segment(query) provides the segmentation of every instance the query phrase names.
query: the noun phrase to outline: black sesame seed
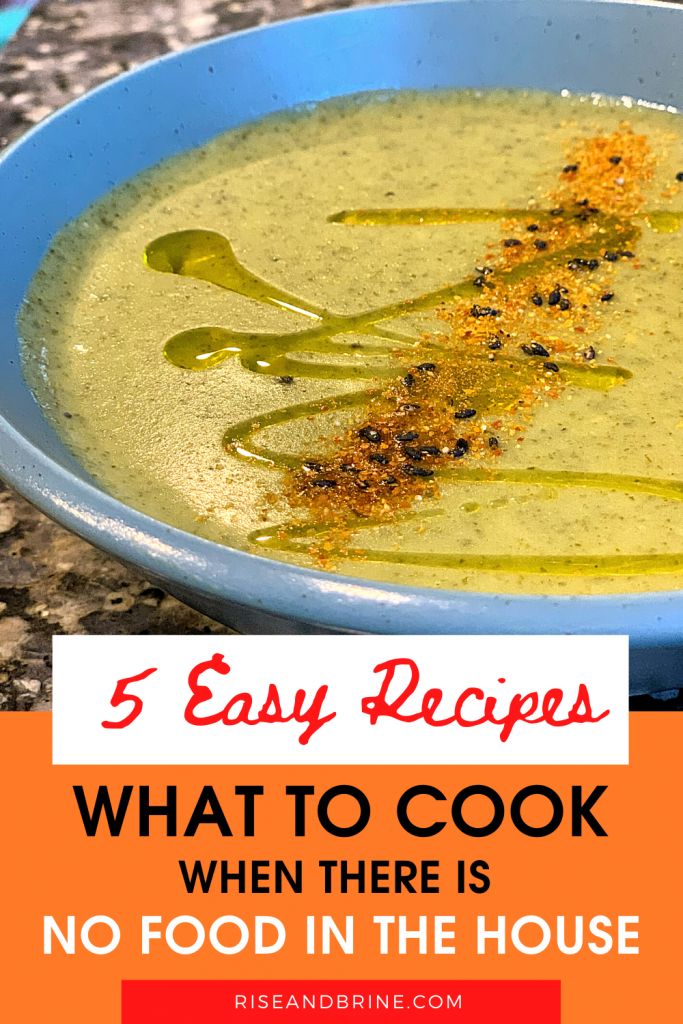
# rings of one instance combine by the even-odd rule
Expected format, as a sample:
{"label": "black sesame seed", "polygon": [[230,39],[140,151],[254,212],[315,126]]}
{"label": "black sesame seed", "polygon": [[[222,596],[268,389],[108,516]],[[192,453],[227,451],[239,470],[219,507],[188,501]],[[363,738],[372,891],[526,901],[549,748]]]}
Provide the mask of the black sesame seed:
{"label": "black sesame seed", "polygon": [[549,361],[543,363],[544,368],[554,373],[559,373],[559,367],[557,363]]}
{"label": "black sesame seed", "polygon": [[610,163],[617,165],[621,162],[622,158],[622,157],[618,155],[614,155],[609,158]]}
{"label": "black sesame seed", "polygon": [[565,311],[569,309],[571,304],[566,298],[562,298],[559,303],[559,310]]}
{"label": "black sesame seed", "polygon": [[356,475],[359,474],[360,470],[351,464],[344,463],[346,464],[341,464],[340,469],[343,472]]}
{"label": "black sesame seed", "polygon": [[539,230],[539,225],[535,223],[534,223],[527,225],[527,226],[526,230],[530,232],[534,232]]}
{"label": "black sesame seed", "polygon": [[614,297],[614,292],[606,292],[601,295],[600,301],[605,302],[610,302]]}
{"label": "black sesame seed", "polygon": [[474,286],[479,287],[484,287],[485,283],[485,277],[482,275],[477,276],[472,282]]}
{"label": "black sesame seed", "polygon": [[385,486],[395,486],[399,481],[393,476],[389,476],[381,480],[381,484]]}
{"label": "black sesame seed", "polygon": [[356,487],[361,490],[364,491],[368,490],[369,484],[365,479],[359,479],[355,481]]}
{"label": "black sesame seed", "polygon": [[593,346],[589,346],[583,353],[584,359],[587,361],[593,361],[596,357],[596,352]]}
{"label": "black sesame seed", "polygon": [[302,463],[304,468],[309,471],[315,472],[319,472],[322,470],[322,466],[320,463],[313,461],[306,461]]}
{"label": "black sesame seed", "polygon": [[562,207],[557,207],[550,210],[550,215],[553,216],[559,216],[563,214],[564,210]]}
{"label": "black sesame seed", "polygon": [[423,455],[432,456],[438,456],[441,454],[441,450],[437,446],[429,445],[423,445],[420,449]]}
{"label": "black sesame seed", "polygon": [[553,306],[559,304],[561,297],[560,289],[556,287],[556,288],[551,291],[548,298],[548,305]]}
{"label": "black sesame seed", "polygon": [[277,376],[276,380],[281,384],[290,385],[294,383],[294,377],[289,375]]}
{"label": "black sesame seed", "polygon": [[456,449],[461,452],[464,453],[468,452],[470,447],[468,440],[464,438],[459,438],[456,442]]}
{"label": "black sesame seed", "polygon": [[569,269],[574,270],[584,269],[593,270],[597,269],[599,265],[599,261],[593,258],[589,259],[576,257],[569,261],[567,265]]}
{"label": "black sesame seed", "polygon": [[629,250],[621,250],[619,254],[621,257],[626,258],[634,258],[636,254]]}
{"label": "black sesame seed", "polygon": [[369,456],[369,460],[375,463],[382,465],[387,465],[390,461],[388,457],[381,453],[374,453]]}
{"label": "black sesame seed", "polygon": [[489,436],[488,440],[488,444],[489,448],[494,449],[499,448],[499,439],[495,436]]}
{"label": "black sesame seed", "polygon": [[683,171],[679,171],[676,175],[676,180],[680,182],[683,182]]}
{"label": "black sesame seed", "polygon": [[423,478],[434,476],[434,470],[408,464],[402,467],[405,474]]}
{"label": "black sesame seed", "polygon": [[544,346],[537,342],[532,342],[520,346],[522,351],[529,356],[538,357],[549,357],[549,352]]}
{"label": "black sesame seed", "polygon": [[485,277],[493,273],[493,268],[486,266],[476,266],[475,269],[478,273],[483,274]]}
{"label": "black sesame seed", "polygon": [[576,163],[572,164],[568,164],[563,167],[563,173],[568,173],[577,172],[579,165]]}
{"label": "black sesame seed", "polygon": [[380,443],[382,439],[381,433],[375,428],[370,426],[367,426],[358,431],[358,435],[363,439],[374,444]]}
{"label": "black sesame seed", "polygon": [[421,461],[423,456],[422,452],[420,448],[406,446],[403,450],[404,454],[409,458],[414,461]]}
{"label": "black sesame seed", "polygon": [[328,489],[337,487],[337,481],[330,479],[326,479],[317,479],[312,481],[312,486],[323,489]]}
{"label": "black sesame seed", "polygon": [[463,449],[459,448],[455,448],[450,450],[449,454],[454,458],[458,459],[463,457],[467,452]]}
{"label": "black sesame seed", "polygon": [[618,260],[619,256],[618,252],[612,251],[604,251],[604,259],[609,262],[614,262]]}
{"label": "black sesame seed", "polygon": [[412,387],[415,381],[415,379],[412,373],[407,373],[402,381],[403,385],[408,388]]}
{"label": "black sesame seed", "polygon": [[536,293],[537,294],[532,295],[531,300],[534,305],[539,306],[543,306],[543,299],[540,294]]}
{"label": "black sesame seed", "polygon": [[457,420],[462,420],[469,419],[475,417],[477,413],[476,409],[470,408],[467,408],[456,411],[454,414],[454,418]]}
{"label": "black sesame seed", "polygon": [[429,362],[418,364],[415,369],[421,373],[434,372],[438,369],[435,363]]}
{"label": "black sesame seed", "polygon": [[476,304],[471,307],[470,315],[476,318],[489,317],[494,317],[500,315],[500,310],[487,306],[480,306]]}
{"label": "black sesame seed", "polygon": [[540,239],[536,239],[533,244],[537,250],[542,251],[546,249],[548,244],[545,240]]}
{"label": "black sesame seed", "polygon": [[411,430],[410,431],[406,431],[396,435],[396,440],[400,442],[408,442],[413,441],[418,439],[419,433],[415,431]]}
{"label": "black sesame seed", "polygon": [[488,348],[492,350],[499,350],[502,346],[502,340],[496,338],[488,342]]}
{"label": "black sesame seed", "polygon": [[503,246],[508,248],[513,247],[519,246],[523,243],[519,239],[513,238],[508,238],[503,241]]}
{"label": "black sesame seed", "polygon": [[584,199],[576,201],[576,205],[584,207],[588,207],[590,203],[590,201],[588,198],[584,198]]}

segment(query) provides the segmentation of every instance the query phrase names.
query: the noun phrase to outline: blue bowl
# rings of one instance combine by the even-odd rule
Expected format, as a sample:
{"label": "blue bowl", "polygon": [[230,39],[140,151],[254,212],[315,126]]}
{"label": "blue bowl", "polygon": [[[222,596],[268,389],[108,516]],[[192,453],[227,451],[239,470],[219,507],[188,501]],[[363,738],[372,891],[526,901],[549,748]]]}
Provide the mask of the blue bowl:
{"label": "blue bowl", "polygon": [[592,0],[439,0],[392,4],[309,17],[232,35],[155,61],[100,88],[46,120],[6,153],[0,163],[0,410],[0,471],[7,481],[55,520],[159,582],[165,589],[217,619],[248,632],[511,633],[628,633],[632,636],[634,692],[683,685],[683,592],[583,597],[513,596],[388,586],[292,566],[223,547],[172,528],[121,503],[96,485],[49,426],[21,376],[15,319],[23,296],[54,233],[100,195],[143,169],[241,123],[297,104],[365,90],[410,88],[510,86],[635,96],[666,105],[683,105],[683,10],[670,3],[626,3]]}

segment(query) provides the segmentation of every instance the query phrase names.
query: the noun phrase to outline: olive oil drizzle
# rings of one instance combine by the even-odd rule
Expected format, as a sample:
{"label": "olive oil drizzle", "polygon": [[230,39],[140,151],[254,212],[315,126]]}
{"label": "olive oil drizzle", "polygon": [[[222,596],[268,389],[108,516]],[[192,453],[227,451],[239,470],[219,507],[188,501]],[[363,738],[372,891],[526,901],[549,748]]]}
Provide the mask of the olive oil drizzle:
{"label": "olive oil drizzle", "polygon": [[[220,326],[201,326],[175,334],[165,343],[164,356],[181,369],[204,371],[214,368],[230,357],[239,357],[242,366],[252,372],[275,376],[290,375],[318,379],[376,378],[395,375],[396,366],[382,370],[377,367],[295,360],[291,352],[337,356],[348,354],[348,345],[335,339],[347,334],[378,334],[385,339],[388,335],[379,325],[407,315],[431,311],[455,298],[478,300],[482,294],[470,278],[419,295],[353,314],[339,314],[319,307],[302,298],[280,289],[250,271],[237,257],[228,239],[217,232],[200,229],[190,229],[165,235],[148,244],[144,256],[146,265],[156,271],[205,281],[253,300],[305,316],[315,324],[303,330],[279,333],[234,331]],[[497,281],[503,287],[526,279],[539,270],[563,265],[568,257],[583,258],[593,255],[595,243],[585,242],[545,254],[540,253],[533,259],[497,273]],[[623,222],[614,217],[602,216],[595,219],[603,231],[601,245],[623,247],[640,233],[634,224],[625,232]],[[370,346],[370,354],[399,356],[406,345],[418,345],[418,339],[406,337],[400,340],[401,348]],[[520,211],[496,211],[501,218]],[[488,216],[495,211],[483,211]]]}
{"label": "olive oil drizzle", "polygon": [[[449,207],[416,207],[412,208],[366,208],[342,210],[327,217],[328,223],[350,226],[369,226],[374,227],[441,226],[464,223],[491,222],[502,220],[533,220],[540,224],[548,224],[554,219],[550,211],[530,209],[453,208]],[[653,230],[664,233],[674,232],[683,226],[683,211],[664,210],[660,211],[647,211],[631,216],[644,219]]]}
{"label": "olive oil drizzle", "polygon": [[370,399],[380,393],[380,389],[364,389],[362,390],[329,397],[322,401],[318,400],[291,405],[260,414],[231,426],[224,435],[223,444],[226,451],[238,457],[259,462],[276,469],[300,469],[305,459],[298,455],[274,450],[254,442],[253,438],[255,434],[267,428],[328,412],[344,411],[361,406]]}
{"label": "olive oil drizzle", "polygon": [[[381,393],[380,389],[373,388],[329,396],[324,399],[291,405],[260,414],[232,425],[224,434],[223,444],[226,451],[240,458],[257,461],[279,469],[300,469],[306,460],[302,456],[269,448],[254,441],[254,436],[265,429],[312,416],[358,408]],[[557,365],[568,374],[573,385],[600,391],[606,391],[630,378],[630,372],[619,367],[605,366],[592,367],[561,362]],[[473,471],[459,467],[456,474],[464,479],[466,474]],[[441,475],[447,475],[448,471],[442,468]]]}
{"label": "olive oil drizzle", "polygon": [[[654,574],[675,572],[683,568],[683,553],[624,555],[487,555],[462,552],[436,553],[420,551],[362,549],[353,551],[367,561],[466,571],[501,572],[529,575],[586,576]],[[633,494],[644,493],[668,500],[683,501],[683,481],[617,474],[589,473],[535,469],[507,469],[503,470],[475,467],[459,467],[444,473],[463,483],[525,485],[595,489]],[[312,540],[321,538],[331,530],[329,524],[290,524],[258,529],[247,537],[251,543],[265,549],[289,553],[305,553]],[[386,524],[381,520],[357,518],[346,523],[348,530],[353,532],[375,528]],[[327,549],[328,556],[338,558],[349,557],[349,548],[338,545]],[[399,517],[400,521],[415,519],[418,513],[411,512]],[[419,518],[438,516],[441,512],[420,513]]]}
{"label": "olive oil drizzle", "polygon": [[[146,247],[144,258],[149,269],[203,281],[307,319],[310,325],[302,330],[276,333],[234,331],[220,326],[203,326],[180,332],[167,341],[163,355],[180,369],[206,371],[235,356],[245,368],[259,374],[329,380],[379,379],[397,376],[397,364],[406,363],[406,350],[419,345],[421,354],[431,350],[418,340],[382,325],[406,315],[433,310],[454,299],[478,299],[481,293],[469,278],[417,296],[349,315],[336,313],[277,287],[249,270],[237,257],[228,239],[214,231],[191,229],[161,236]],[[372,550],[364,547],[353,552],[365,560],[436,568],[551,575],[626,575],[673,572],[683,567],[683,554],[554,556],[496,555]],[[467,483],[499,483],[595,489],[651,494],[668,500],[683,501],[683,482],[626,475],[528,469],[501,469],[459,466],[440,470],[441,475]],[[272,449],[252,440],[259,431],[298,419],[361,407],[381,391],[371,387],[287,406],[232,425],[224,434],[224,448],[230,453],[275,469],[299,469],[304,461],[301,456]],[[401,226],[527,219],[542,223],[557,215],[537,210],[450,208],[345,210],[328,217],[329,222],[354,226]],[[601,248],[622,247],[641,234],[634,220],[641,218],[655,231],[672,232],[683,226],[683,211],[652,211],[624,219],[598,213],[595,221],[601,228]],[[311,539],[331,531],[330,523],[293,524],[254,531],[248,538],[252,544],[274,551],[306,553]],[[539,270],[565,265],[567,258],[589,258],[594,255],[595,241],[539,255],[510,268],[497,271],[497,282],[504,285],[526,280]],[[585,366],[564,362],[557,364],[572,385],[607,390],[631,377],[629,370],[612,366]],[[342,357],[349,354],[349,345],[338,339],[347,334],[363,334],[397,344],[364,346],[364,354],[371,357],[361,365],[301,359],[297,355]],[[354,518],[344,524],[348,532],[382,525],[374,518]],[[326,545],[329,555],[344,558],[349,547]],[[412,518],[416,513],[406,513],[400,519]],[[389,360],[383,367],[376,359]]]}
{"label": "olive oil drizzle", "polygon": [[[354,549],[354,557],[362,557],[363,561],[417,566],[426,568],[529,575],[602,577],[603,576],[632,576],[650,574],[673,573],[683,569],[683,553],[666,555],[587,555],[583,556],[479,555],[453,552],[443,553],[364,549]],[[274,528],[267,530],[253,532],[248,538],[250,542],[265,549],[289,553],[306,554],[312,538],[324,532],[322,527],[312,528],[305,537],[294,534],[296,527]],[[340,558],[349,556],[349,551],[333,548],[328,551],[330,556]],[[363,521],[352,525],[356,529],[379,524]]]}

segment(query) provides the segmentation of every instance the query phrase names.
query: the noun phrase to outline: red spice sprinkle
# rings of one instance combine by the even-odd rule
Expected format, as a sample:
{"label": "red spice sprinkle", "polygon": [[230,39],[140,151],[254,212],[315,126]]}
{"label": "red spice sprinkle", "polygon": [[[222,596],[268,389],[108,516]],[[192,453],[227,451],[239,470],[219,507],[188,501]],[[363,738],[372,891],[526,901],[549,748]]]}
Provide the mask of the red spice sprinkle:
{"label": "red spice sprinkle", "polygon": [[[645,201],[641,189],[652,177],[654,161],[646,139],[625,125],[608,135],[585,138],[576,144],[557,187],[546,199],[553,220],[543,224],[544,237],[528,247],[506,233],[519,229],[519,222],[507,222],[497,255],[490,251],[476,271],[487,278],[487,307],[458,299],[438,312],[450,335],[425,335],[421,341],[425,357],[439,349],[438,363],[420,362],[397,369],[396,380],[369,401],[361,417],[338,438],[327,455],[315,453],[316,480],[310,468],[291,471],[285,490],[290,504],[307,508],[319,522],[342,528],[352,515],[386,519],[414,504],[416,498],[438,496],[436,477],[441,467],[480,463],[503,454],[505,438],[522,443],[536,404],[560,397],[570,377],[561,372],[563,363],[595,358],[594,348],[571,338],[595,327],[614,293],[609,286],[620,261],[633,257],[632,249],[616,245],[606,251],[619,253],[615,264],[598,259],[605,251],[603,217],[616,224],[621,242],[633,247],[638,235],[626,218],[637,212]],[[578,273],[567,268],[567,259],[579,251],[577,265],[592,272]],[[530,301],[532,296],[550,297],[543,305]],[[487,423],[496,431],[495,438],[481,428]],[[620,184],[616,186],[614,167],[618,162]],[[539,226],[535,222],[526,228],[534,232]],[[585,213],[574,216],[578,204]],[[405,446],[419,438],[419,446]]]}

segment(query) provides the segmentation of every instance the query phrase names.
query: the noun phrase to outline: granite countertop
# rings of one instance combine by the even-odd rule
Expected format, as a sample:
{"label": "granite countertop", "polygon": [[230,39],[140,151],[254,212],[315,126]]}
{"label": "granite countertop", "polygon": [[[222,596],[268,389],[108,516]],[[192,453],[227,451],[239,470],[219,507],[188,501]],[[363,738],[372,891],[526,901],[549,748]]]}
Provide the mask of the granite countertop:
{"label": "granite countertop", "polygon": [[[49,709],[51,697],[51,636],[56,633],[120,634],[137,633],[225,633],[229,630],[171,598],[138,574],[56,525],[0,482],[0,710]],[[42,0],[17,35],[0,54],[0,148],[5,146],[54,110],[102,82],[146,60],[214,36],[303,13],[353,6],[354,0],[147,0]]]}
{"label": "granite countertop", "polygon": [[[132,570],[111,559],[43,516],[0,481],[0,710],[47,710],[51,703],[51,640],[52,634],[225,633],[229,630],[178,602]],[[0,54],[0,149],[54,110],[102,82],[146,60],[220,34],[295,15],[353,6],[362,0],[146,0],[42,0],[17,35]],[[658,703],[643,697],[631,706],[683,706],[680,701]]]}

